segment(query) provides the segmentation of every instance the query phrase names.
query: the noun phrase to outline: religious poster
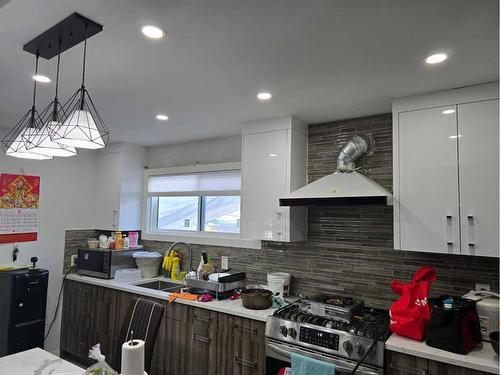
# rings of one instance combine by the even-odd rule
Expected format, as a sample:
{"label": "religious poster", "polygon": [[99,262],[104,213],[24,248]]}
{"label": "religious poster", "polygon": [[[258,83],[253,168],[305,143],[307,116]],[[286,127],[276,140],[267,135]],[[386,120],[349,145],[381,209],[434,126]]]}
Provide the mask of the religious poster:
{"label": "religious poster", "polygon": [[39,192],[40,194],[40,177],[14,174],[0,174],[0,243],[24,242],[37,240],[38,226]]}

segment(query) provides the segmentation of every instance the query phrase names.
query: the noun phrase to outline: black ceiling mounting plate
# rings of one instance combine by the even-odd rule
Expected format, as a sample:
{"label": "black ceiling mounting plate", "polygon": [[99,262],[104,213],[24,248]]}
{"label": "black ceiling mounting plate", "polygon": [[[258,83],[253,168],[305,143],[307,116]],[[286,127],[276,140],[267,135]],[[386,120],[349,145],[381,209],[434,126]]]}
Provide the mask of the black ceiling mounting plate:
{"label": "black ceiling mounting plate", "polygon": [[61,46],[60,51],[61,53],[85,40],[85,29],[87,26],[87,39],[103,30],[103,26],[77,13],[74,13],[24,45],[23,50],[49,60],[58,54],[58,44],[61,39]]}

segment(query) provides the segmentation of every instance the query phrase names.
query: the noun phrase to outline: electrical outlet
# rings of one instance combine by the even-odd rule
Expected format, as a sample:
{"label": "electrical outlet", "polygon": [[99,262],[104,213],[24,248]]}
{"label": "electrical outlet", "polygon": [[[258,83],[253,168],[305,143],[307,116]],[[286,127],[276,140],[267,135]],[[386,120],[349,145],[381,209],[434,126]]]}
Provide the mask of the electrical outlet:
{"label": "electrical outlet", "polygon": [[76,255],[71,255],[71,266],[75,266],[77,265],[78,255],[74,254]]}
{"label": "electrical outlet", "polygon": [[485,291],[489,291],[491,290],[490,288],[490,284],[485,284],[477,283],[475,284],[476,290],[477,291],[481,291],[481,290]]}
{"label": "electrical outlet", "polygon": [[221,259],[221,268],[224,269],[229,269],[229,261],[228,256],[222,256]]}

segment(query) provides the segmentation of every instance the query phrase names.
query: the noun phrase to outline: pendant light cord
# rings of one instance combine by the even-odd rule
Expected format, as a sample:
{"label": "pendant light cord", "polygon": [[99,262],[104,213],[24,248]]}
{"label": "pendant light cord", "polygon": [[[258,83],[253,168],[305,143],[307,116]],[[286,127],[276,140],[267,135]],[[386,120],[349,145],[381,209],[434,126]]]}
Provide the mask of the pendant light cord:
{"label": "pendant light cord", "polygon": [[52,115],[52,121],[58,122],[59,119],[57,107],[58,103],[58,83],[59,79],[60,61],[61,46],[62,42],[62,38],[60,37],[59,36],[58,47],[57,65],[56,72],[56,76],[55,93],[53,110]]}
{"label": "pendant light cord", "polygon": [[36,78],[38,71],[39,54],[37,52],[36,58],[35,69],[35,73],[33,91],[33,95],[32,110],[36,109],[35,108],[36,92],[37,86],[37,82]]}
{"label": "pendant light cord", "polygon": [[88,24],[87,26],[86,24],[85,29],[84,49],[83,58],[82,81],[81,90],[80,106],[80,110],[84,110],[85,98],[85,77],[86,59],[87,39]]}
{"label": "pendant light cord", "polygon": [[88,25],[86,25],[85,28],[85,34],[84,45],[83,62],[82,83],[82,87],[84,87],[85,79],[86,58],[87,40],[87,35]]}

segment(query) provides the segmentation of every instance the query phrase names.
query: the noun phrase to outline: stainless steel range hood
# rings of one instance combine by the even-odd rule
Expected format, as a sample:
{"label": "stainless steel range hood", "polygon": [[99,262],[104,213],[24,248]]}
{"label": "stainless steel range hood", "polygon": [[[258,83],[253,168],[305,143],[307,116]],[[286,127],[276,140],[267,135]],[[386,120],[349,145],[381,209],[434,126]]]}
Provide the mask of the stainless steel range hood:
{"label": "stainless steel range hood", "polygon": [[281,206],[335,205],[381,205],[392,204],[392,195],[388,190],[364,175],[356,171],[355,162],[365,155],[372,153],[375,145],[375,141],[372,135],[368,134],[353,136],[343,147],[337,158],[337,170],[333,173],[323,177],[279,199]]}

